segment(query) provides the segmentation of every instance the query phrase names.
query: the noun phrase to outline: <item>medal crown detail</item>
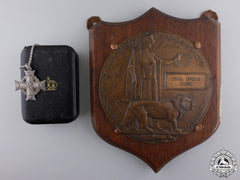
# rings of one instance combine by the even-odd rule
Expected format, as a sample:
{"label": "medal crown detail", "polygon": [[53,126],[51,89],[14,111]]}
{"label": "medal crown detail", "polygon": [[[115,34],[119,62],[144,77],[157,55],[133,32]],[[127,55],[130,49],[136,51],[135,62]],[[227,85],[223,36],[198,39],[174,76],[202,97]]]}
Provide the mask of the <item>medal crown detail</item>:
{"label": "medal crown detail", "polygon": [[50,77],[47,77],[46,84],[46,91],[56,91],[57,89],[58,84],[57,83],[56,81],[50,79]]}
{"label": "medal crown detail", "polygon": [[35,70],[30,71],[32,70],[27,70],[25,71],[24,71],[26,76],[31,77],[33,77],[35,73]]}

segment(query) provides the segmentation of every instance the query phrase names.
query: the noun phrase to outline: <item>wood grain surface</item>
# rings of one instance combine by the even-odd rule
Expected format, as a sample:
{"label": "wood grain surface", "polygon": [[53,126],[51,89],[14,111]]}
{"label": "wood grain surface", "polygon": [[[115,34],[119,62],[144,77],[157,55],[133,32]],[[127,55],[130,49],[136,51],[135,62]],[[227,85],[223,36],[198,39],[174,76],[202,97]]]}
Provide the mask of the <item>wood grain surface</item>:
{"label": "wood grain surface", "polygon": [[[144,14],[136,19],[127,22],[115,23],[104,22],[98,17],[93,17],[89,18],[87,26],[89,30],[89,38],[90,42],[89,47],[91,91],[91,113],[93,126],[98,135],[106,141],[111,144],[136,155],[144,161],[156,172],[157,172],[170,160],[181,153],[201,143],[211,136],[215,132],[219,125],[220,121],[220,91],[221,75],[220,52],[220,24],[218,21],[217,14],[211,10],[204,12],[200,18],[187,20],[183,19],[175,18],[165,14],[154,8],[152,8]],[[145,32],[150,32],[152,31],[161,31],[174,33],[196,44],[196,47],[200,47],[199,51],[205,56],[210,67],[212,77],[213,89],[213,93],[209,109],[203,119],[195,128],[192,132],[172,142],[154,144],[136,141],[121,133],[117,130],[115,128],[106,116],[101,105],[99,94],[99,80],[102,68],[109,55],[116,45],[121,43],[124,40],[134,35]]]}

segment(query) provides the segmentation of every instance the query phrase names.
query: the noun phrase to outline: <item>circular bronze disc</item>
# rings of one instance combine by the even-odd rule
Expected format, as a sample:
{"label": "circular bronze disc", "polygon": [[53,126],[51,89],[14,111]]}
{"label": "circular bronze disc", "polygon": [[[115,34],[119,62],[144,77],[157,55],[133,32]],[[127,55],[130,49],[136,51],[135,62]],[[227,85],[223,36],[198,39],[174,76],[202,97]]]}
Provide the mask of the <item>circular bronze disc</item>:
{"label": "circular bronze disc", "polygon": [[100,99],[105,113],[115,128],[120,130],[122,134],[124,134],[136,140],[152,143],[156,143],[172,141],[192,131],[195,127],[204,117],[208,109],[211,100],[212,92],[212,83],[210,69],[206,59],[194,46],[193,43],[177,35],[160,31],[156,32],[151,32],[143,33],[133,36],[119,44],[116,49],[111,52],[102,69],[99,85],[100,85]]}

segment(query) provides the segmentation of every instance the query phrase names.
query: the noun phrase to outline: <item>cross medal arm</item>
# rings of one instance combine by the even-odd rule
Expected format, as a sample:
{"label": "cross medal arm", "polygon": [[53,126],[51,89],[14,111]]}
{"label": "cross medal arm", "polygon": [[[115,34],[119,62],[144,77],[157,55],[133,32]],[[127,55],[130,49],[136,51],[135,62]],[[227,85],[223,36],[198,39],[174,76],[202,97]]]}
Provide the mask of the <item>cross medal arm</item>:
{"label": "cross medal arm", "polygon": [[22,78],[21,82],[15,81],[15,86],[16,90],[17,90],[21,89],[22,91],[26,96],[26,101],[31,100],[36,100],[35,95],[37,95],[38,94],[40,90],[45,90],[45,80],[43,81],[39,81],[39,80],[34,74],[35,71],[28,70],[26,71],[25,72],[25,76]]}
{"label": "cross medal arm", "polygon": [[16,91],[22,89],[26,89],[26,84],[15,80],[15,89]]}

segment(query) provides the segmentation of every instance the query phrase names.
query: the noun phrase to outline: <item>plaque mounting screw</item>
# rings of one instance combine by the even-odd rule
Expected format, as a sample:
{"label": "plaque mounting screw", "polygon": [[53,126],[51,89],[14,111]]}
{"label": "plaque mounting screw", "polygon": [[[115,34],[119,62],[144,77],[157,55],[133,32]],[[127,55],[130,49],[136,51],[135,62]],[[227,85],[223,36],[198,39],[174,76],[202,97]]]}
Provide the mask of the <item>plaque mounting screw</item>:
{"label": "plaque mounting screw", "polygon": [[121,133],[121,130],[117,128],[114,130],[114,133],[119,134]]}
{"label": "plaque mounting screw", "polygon": [[199,42],[195,42],[194,45],[196,49],[200,49],[201,47],[201,43]]}
{"label": "plaque mounting screw", "polygon": [[203,125],[202,124],[198,124],[197,126],[196,124],[195,131],[198,132],[203,128]]}
{"label": "plaque mounting screw", "polygon": [[116,50],[118,47],[118,45],[114,43],[111,44],[111,49],[114,50]]}

